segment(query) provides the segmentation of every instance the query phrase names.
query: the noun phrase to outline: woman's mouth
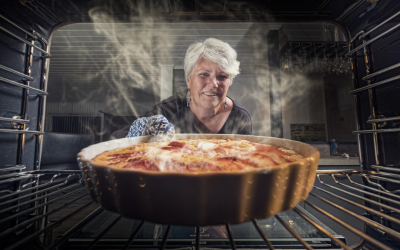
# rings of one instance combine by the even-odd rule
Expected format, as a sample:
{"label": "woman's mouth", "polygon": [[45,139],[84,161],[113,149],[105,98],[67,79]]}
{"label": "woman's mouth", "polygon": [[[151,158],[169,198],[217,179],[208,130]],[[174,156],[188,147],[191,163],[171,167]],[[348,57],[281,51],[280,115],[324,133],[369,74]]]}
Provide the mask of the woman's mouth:
{"label": "woman's mouth", "polygon": [[217,93],[203,92],[204,95],[209,96],[218,96],[218,94]]}

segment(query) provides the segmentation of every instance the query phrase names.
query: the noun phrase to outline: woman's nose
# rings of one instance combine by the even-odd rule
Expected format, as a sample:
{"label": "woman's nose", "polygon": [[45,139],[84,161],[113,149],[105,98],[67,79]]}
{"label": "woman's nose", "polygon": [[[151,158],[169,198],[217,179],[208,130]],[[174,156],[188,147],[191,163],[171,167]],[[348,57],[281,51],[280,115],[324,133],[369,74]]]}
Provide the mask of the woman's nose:
{"label": "woman's nose", "polygon": [[213,85],[211,86],[217,88],[219,84],[217,77],[210,77],[209,80],[208,84],[211,85]]}

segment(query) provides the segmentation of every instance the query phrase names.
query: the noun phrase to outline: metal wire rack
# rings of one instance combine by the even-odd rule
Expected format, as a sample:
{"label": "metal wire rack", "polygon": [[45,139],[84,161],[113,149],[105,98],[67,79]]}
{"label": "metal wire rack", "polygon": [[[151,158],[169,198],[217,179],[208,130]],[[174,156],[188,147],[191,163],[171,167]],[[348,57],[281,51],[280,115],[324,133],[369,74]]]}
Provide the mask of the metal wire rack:
{"label": "metal wire rack", "polygon": [[[369,243],[381,249],[395,249],[396,243],[400,242],[400,233],[391,228],[343,207],[332,201],[335,198],[360,208],[368,212],[400,225],[400,219],[381,212],[380,207],[399,213],[400,198],[398,194],[400,190],[390,191],[370,179],[377,179],[384,178],[386,182],[400,183],[400,175],[393,175],[381,170],[373,171],[350,170],[346,171],[338,170],[318,170],[317,181],[324,187],[316,186],[310,194],[310,198],[304,202],[306,206],[329,218],[362,238],[364,242]],[[61,212],[77,202],[88,197],[88,192],[82,183],[79,171],[58,172],[54,171],[30,171],[26,173],[19,173],[20,176],[34,179],[44,175],[51,176],[50,180],[36,187],[22,188],[16,191],[8,190],[3,190],[7,195],[1,197],[0,207],[8,206],[0,211],[0,216],[29,204],[35,205],[21,210],[0,220],[1,225],[21,216],[39,210],[44,207],[57,203],[64,203],[66,198],[71,196],[72,200],[52,210],[34,214],[31,218],[0,232],[0,239],[4,239],[13,233],[45,218]],[[59,220],[46,224],[42,229],[35,232],[4,249],[18,249],[46,232],[55,228],[79,213],[84,213],[84,218],[45,249],[55,249],[69,241],[72,237],[76,235],[90,222],[100,215],[104,210],[100,207],[90,211],[84,211],[88,206],[93,205],[94,201],[90,201],[74,210],[70,210]],[[325,203],[356,218],[361,222],[389,237],[393,238],[391,245],[383,243],[361,231],[314,203],[312,197]],[[328,230],[322,226],[316,217],[301,206],[298,206],[292,210],[331,240],[331,249],[351,249],[343,240],[339,239]],[[280,215],[276,215],[277,221],[292,234],[301,248],[313,249],[313,244],[307,239],[303,239],[287,220]],[[104,237],[120,220],[128,220],[118,215],[97,237],[89,241],[85,249],[95,249]],[[135,239],[145,223],[142,221],[132,234],[116,249],[128,249],[134,246]],[[274,242],[270,240],[255,218],[252,223],[264,241],[264,247],[275,249]],[[161,249],[168,248],[168,237],[170,233],[171,225],[167,225],[167,229],[158,247]],[[227,223],[226,228],[231,249],[237,249],[237,243],[231,232],[231,225]],[[344,197],[344,193],[367,203],[378,205],[378,209],[363,205]],[[196,234],[195,247],[199,249],[202,241],[200,234]],[[354,179],[355,176],[360,176],[368,183],[373,185],[365,185]],[[13,181],[14,175],[1,175],[6,181]],[[375,201],[365,196],[377,198],[386,203]],[[12,197],[17,193],[21,196],[15,199],[6,199]],[[333,180],[335,184],[326,183],[327,178]],[[24,202],[22,200],[29,197],[38,197]],[[20,204],[9,206],[20,199]],[[339,177],[346,177],[349,184]],[[201,232],[198,226],[195,231]]]}
{"label": "metal wire rack", "polygon": [[[35,174],[35,172],[22,172],[25,170],[39,170],[41,154],[44,118],[45,102],[47,93],[46,91],[48,60],[51,56],[48,52],[49,48],[47,40],[35,30],[28,31],[2,15],[0,15],[0,18],[16,30],[28,36],[26,39],[0,25],[0,32],[3,32],[17,41],[26,44],[26,50],[27,62],[23,73],[0,64],[0,71],[2,71],[20,78],[20,82],[6,78],[0,76],[0,83],[9,84],[23,89],[21,104],[22,108],[20,116],[8,117],[0,117],[0,122],[10,122],[13,129],[0,128],[0,133],[14,134],[18,134],[17,159],[15,166],[0,166],[0,184],[14,186],[13,189],[0,190],[0,195],[6,194],[0,197],[0,200],[9,199],[0,203],[0,210],[3,215],[0,219],[1,223],[14,220],[8,224],[19,224],[20,207],[27,205],[32,206],[31,201],[34,205],[38,205],[40,191],[40,177],[44,174]],[[36,126],[39,130],[30,130],[27,125],[30,121],[28,118],[28,113],[29,99],[32,94],[37,95],[39,99],[38,103],[37,120]],[[34,166],[27,166],[23,163],[27,134],[34,135],[35,157]],[[32,70],[35,66],[37,61],[41,71],[39,75],[39,79],[34,79]],[[40,52],[40,58],[39,62],[34,57],[35,50]],[[29,86],[36,80],[40,88]],[[30,210],[38,215],[39,208]],[[55,177],[49,183],[44,185],[50,185],[55,181]],[[40,42],[43,49],[39,46],[34,42]],[[3,214],[12,214],[6,218]],[[28,190],[32,193],[27,194]],[[27,223],[22,225],[29,225]]]}
{"label": "metal wire rack", "polygon": [[[40,170],[40,148],[45,106],[47,65],[50,55],[47,41],[35,31],[30,32],[22,28],[0,14],[2,19],[22,31],[30,37],[29,41],[0,26],[0,31],[5,33],[30,47],[28,55],[27,73],[22,73],[0,64],[0,69],[21,77],[22,83],[1,77],[0,82],[20,87],[26,90],[24,97],[25,107],[20,117],[1,117],[0,120],[20,124],[14,129],[0,129],[0,133],[17,133],[22,135],[19,139],[19,160],[15,166],[1,166],[0,171],[0,184],[14,183],[15,189],[0,190],[0,237],[3,249],[16,249],[24,247],[75,216],[84,214],[84,218],[68,230],[59,238],[44,245],[44,249],[56,249],[66,243],[103,212],[101,206],[88,212],[87,208],[96,202],[90,201],[67,213],[56,221],[48,222],[47,218],[61,212],[89,196],[81,180],[80,171],[52,171]],[[356,246],[349,246],[322,226],[316,217],[301,206],[296,207],[293,211],[329,238],[331,243],[331,249],[346,249],[357,248],[365,244],[380,249],[397,249],[400,245],[400,234],[398,230],[400,223],[398,216],[400,212],[400,189],[389,189],[386,184],[400,184],[400,171],[397,167],[383,165],[378,153],[380,146],[377,134],[399,132],[400,129],[378,129],[377,123],[400,120],[399,116],[381,118],[375,115],[376,106],[371,94],[370,104],[371,108],[371,119],[367,121],[372,124],[372,129],[354,131],[358,136],[361,165],[364,157],[361,150],[361,135],[373,134],[376,165],[369,166],[376,171],[364,170],[339,171],[335,170],[318,171],[317,184],[303,206],[315,211],[361,237],[361,241]],[[354,74],[357,64],[354,54],[363,48],[366,62],[367,74],[362,79],[369,82],[367,86],[359,88],[356,80],[353,83],[356,107],[360,104],[355,96],[363,91],[372,92],[375,87],[400,79],[399,75],[373,84],[374,77],[400,67],[399,63],[373,73],[371,69],[371,56],[368,46],[378,40],[387,36],[400,27],[398,23],[373,38],[367,39],[372,33],[400,15],[399,12],[370,30],[359,32],[350,42],[350,47],[348,55],[351,59]],[[346,213],[368,226],[380,235],[379,241],[367,231],[361,231],[314,203],[315,199]],[[41,99],[39,108],[38,131],[26,130],[25,124],[29,121],[26,115],[29,91],[37,93]],[[33,170],[25,171],[27,167],[22,162],[24,142],[26,133],[37,134],[36,158]],[[33,80],[30,71],[34,48],[42,54],[43,60],[40,89],[29,86],[29,82]],[[300,236],[280,214],[275,218],[297,240],[298,248],[313,249],[313,244]],[[83,248],[88,249],[100,248],[102,238],[119,222],[126,219],[118,215],[117,218]],[[118,249],[128,249],[134,246],[135,239],[144,225],[143,221],[122,244]],[[255,218],[252,223],[264,241],[263,248],[276,249],[274,242],[270,240],[259,225]],[[335,199],[350,204],[365,211],[366,215],[360,215],[338,204]],[[167,229],[159,246],[161,250],[170,247],[169,236],[171,225],[167,225]],[[236,249],[238,240],[233,237],[230,224],[225,225],[228,234],[229,248]],[[15,241],[9,242],[7,237],[19,235],[28,228],[34,228],[33,232]],[[50,211],[49,206],[58,203],[64,203],[67,197],[73,197],[72,200]],[[202,240],[197,233],[194,246],[199,250]],[[35,39],[43,43],[44,49],[34,44]],[[361,199],[361,203],[345,197],[346,196]],[[363,40],[363,45],[356,46],[357,39]],[[361,177],[362,182],[355,180],[356,176]],[[29,180],[22,185],[21,180]],[[358,129],[360,121],[357,115]],[[333,184],[326,182],[333,179]],[[353,74],[353,80],[358,78]]]}

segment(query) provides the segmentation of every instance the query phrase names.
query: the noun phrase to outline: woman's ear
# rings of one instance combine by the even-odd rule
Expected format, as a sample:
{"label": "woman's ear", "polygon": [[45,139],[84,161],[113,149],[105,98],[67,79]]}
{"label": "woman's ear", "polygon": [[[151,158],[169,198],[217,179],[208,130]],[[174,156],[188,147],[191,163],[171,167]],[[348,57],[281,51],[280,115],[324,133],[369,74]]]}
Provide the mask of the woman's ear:
{"label": "woman's ear", "polygon": [[190,89],[190,79],[188,79],[186,80],[187,86],[187,88]]}

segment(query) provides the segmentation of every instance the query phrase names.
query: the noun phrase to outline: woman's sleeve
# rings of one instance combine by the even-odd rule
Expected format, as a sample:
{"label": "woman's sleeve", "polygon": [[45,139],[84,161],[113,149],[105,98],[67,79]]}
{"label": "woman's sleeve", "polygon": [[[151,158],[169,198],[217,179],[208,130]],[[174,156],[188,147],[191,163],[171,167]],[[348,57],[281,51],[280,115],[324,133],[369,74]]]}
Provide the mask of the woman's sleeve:
{"label": "woman's sleeve", "polygon": [[128,134],[130,127],[131,126],[127,126],[123,128],[112,133],[109,139],[111,140],[116,139],[125,138]]}
{"label": "woman's sleeve", "polygon": [[143,114],[142,117],[150,117],[156,115],[161,115],[166,116],[164,111],[160,104],[154,106]]}
{"label": "woman's sleeve", "polygon": [[[150,117],[156,115],[164,115],[165,112],[163,110],[160,106],[161,105],[156,105],[152,107],[141,116],[142,117]],[[125,138],[128,134],[130,127],[131,126],[127,126],[123,128],[112,133],[109,139],[111,140],[116,139]],[[134,122],[133,120],[132,122]]]}

